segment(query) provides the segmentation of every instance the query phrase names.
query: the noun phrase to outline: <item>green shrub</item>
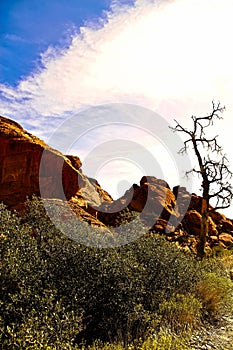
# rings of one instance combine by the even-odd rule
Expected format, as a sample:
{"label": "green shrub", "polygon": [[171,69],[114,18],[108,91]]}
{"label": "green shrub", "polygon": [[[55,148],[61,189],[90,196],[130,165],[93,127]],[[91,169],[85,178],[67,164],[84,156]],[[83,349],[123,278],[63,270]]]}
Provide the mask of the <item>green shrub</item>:
{"label": "green shrub", "polygon": [[[24,318],[21,323],[14,323],[8,326],[5,331],[4,337],[2,340],[2,348],[5,349],[57,349],[61,350],[74,348],[72,346],[72,336],[74,337],[80,331],[81,317],[73,312],[69,312],[65,310],[61,303],[57,301],[56,304],[52,301],[46,303],[44,310],[39,312],[35,309],[29,312]],[[48,290],[48,299],[51,299]]]}
{"label": "green shrub", "polygon": [[156,336],[154,335],[149,336],[145,341],[139,341],[137,345],[130,344],[126,347],[119,344],[105,343],[107,344],[97,341],[92,346],[84,347],[79,350],[125,350],[123,349],[132,350],[188,350],[187,342],[188,338],[183,338],[175,336],[170,333],[166,331],[161,331]]}
{"label": "green shrub", "polygon": [[[158,334],[158,337],[154,345],[152,342],[152,345],[151,350],[188,350],[188,348],[186,344],[186,340],[187,339],[178,337],[166,331],[163,331]],[[149,348],[143,348],[142,346],[142,350],[149,350]],[[145,346],[147,343],[148,342],[145,342]]]}
{"label": "green shrub", "polygon": [[173,296],[167,301],[161,302],[159,309],[162,316],[161,322],[161,326],[170,330],[177,333],[180,332],[186,332],[191,330],[197,326],[200,323],[201,305],[200,301],[192,294],[188,293],[186,295],[178,294]]}
{"label": "green shrub", "polygon": [[203,279],[198,282],[196,288],[196,294],[197,298],[201,301],[202,305],[202,311],[203,317],[210,319],[214,319],[219,318],[226,312],[233,312],[233,302],[232,298],[233,288],[233,284],[231,280],[225,276],[221,276],[213,272],[208,272],[203,277]]}
{"label": "green shrub", "polygon": [[[175,246],[165,241],[162,237],[144,236],[126,245],[114,248],[103,249],[79,244],[71,238],[75,234],[84,238],[87,234],[93,240],[93,229],[89,226],[75,224],[71,221],[63,222],[72,232],[70,238],[60,232],[50,221],[40,200],[35,198],[27,202],[27,209],[22,219],[8,211],[5,206],[0,205],[1,244],[0,251],[2,257],[1,274],[2,289],[1,294],[1,341],[4,345],[4,349],[13,348],[32,349],[78,349],[92,347],[118,350],[125,348],[138,350],[140,346],[145,350],[151,345],[151,349],[182,349],[183,340],[167,332],[160,332],[166,327],[177,332],[194,327],[199,317],[199,308],[201,303],[201,314],[208,314],[210,318],[222,313],[231,292],[231,284],[220,268],[207,261],[196,261],[194,257],[181,251]],[[215,292],[211,294],[213,284],[217,286],[222,299],[220,300]],[[129,229],[125,234],[132,235]],[[159,337],[149,335],[158,333]],[[206,297],[212,295],[211,301]]]}

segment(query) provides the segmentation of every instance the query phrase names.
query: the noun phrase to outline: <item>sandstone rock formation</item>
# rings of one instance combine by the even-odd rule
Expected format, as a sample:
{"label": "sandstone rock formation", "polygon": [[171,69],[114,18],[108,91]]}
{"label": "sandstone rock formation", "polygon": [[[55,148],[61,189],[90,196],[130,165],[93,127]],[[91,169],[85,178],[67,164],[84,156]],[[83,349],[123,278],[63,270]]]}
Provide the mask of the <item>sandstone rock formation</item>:
{"label": "sandstone rock formation", "polygon": [[114,226],[114,220],[119,218],[119,213],[123,213],[126,208],[131,212],[136,212],[141,213],[141,218],[145,224],[151,222],[151,226],[158,218],[164,219],[166,223],[170,216],[178,217],[179,215],[177,209],[175,210],[176,199],[174,194],[167,183],[165,181],[152,176],[143,176],[140,182],[140,186],[135,184],[128,190],[125,193],[122,197],[112,202],[104,202],[98,209],[98,217],[108,225],[109,224]]}
{"label": "sandstone rock formation", "polygon": [[22,207],[26,197],[30,197],[34,194],[39,195],[43,192],[43,197],[65,199],[69,200],[74,199],[81,206],[94,205],[98,206],[104,201],[112,201],[111,197],[101,190],[99,184],[89,180],[80,170],[81,162],[78,157],[69,156],[67,157],[47,145],[39,139],[26,131],[17,123],[4,117],[0,117],[0,147],[1,151],[0,156],[0,201],[2,201],[10,208],[19,209]]}
{"label": "sandstone rock formation", "polygon": [[[201,225],[201,211],[202,197],[188,193],[184,187],[176,186],[172,190],[165,181],[152,176],[143,176],[139,185],[135,184],[118,200],[113,201],[111,196],[103,190],[97,181],[84,175],[81,168],[82,164],[77,156],[66,156],[48,146],[42,141],[26,131],[17,123],[0,116],[0,202],[2,201],[11,209],[22,209],[26,198],[34,194],[52,201],[56,200],[62,207],[62,201],[68,201],[70,207],[77,217],[93,226],[105,228],[109,226],[113,227],[119,225],[119,216],[126,211],[131,212],[137,212],[141,220],[150,230],[151,234],[157,233],[165,235],[168,240],[189,251],[195,251]],[[233,247],[233,222],[222,214],[211,210],[209,220],[209,231],[207,239],[207,248],[211,249],[218,244],[224,247]],[[70,220],[69,213],[65,215],[64,220]]]}

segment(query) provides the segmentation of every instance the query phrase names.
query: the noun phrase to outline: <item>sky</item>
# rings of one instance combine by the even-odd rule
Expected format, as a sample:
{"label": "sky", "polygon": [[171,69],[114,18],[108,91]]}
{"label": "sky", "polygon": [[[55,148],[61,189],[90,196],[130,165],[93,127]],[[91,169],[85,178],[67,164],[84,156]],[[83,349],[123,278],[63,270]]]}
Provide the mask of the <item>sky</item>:
{"label": "sky", "polygon": [[[191,126],[191,115],[205,115],[210,112],[212,100],[220,102],[227,107],[222,120],[217,122],[211,131],[214,135],[219,134],[219,142],[228,156],[229,161],[233,166],[232,138],[233,92],[233,59],[232,40],[233,24],[232,20],[233,4],[232,0],[123,0],[48,0],[0,0],[0,114],[18,121],[29,131],[51,144],[52,135],[58,133],[64,121],[75,118],[84,125],[85,132],[81,136],[77,130],[77,140],[61,151],[78,154],[83,162],[83,168],[98,180],[115,198],[121,194],[133,183],[138,183],[145,170],[132,156],[132,149],[124,154],[111,156],[112,148],[108,147],[111,140],[118,140],[122,143],[130,140],[139,144],[157,160],[157,172],[149,175],[164,177],[173,187],[180,180],[175,162],[165,144],[161,143],[159,132],[149,136],[151,125],[147,125],[143,131],[138,125],[100,125],[93,130],[90,125],[96,116],[86,114],[86,119],[82,116],[83,111],[105,105],[112,106],[119,104],[143,107],[158,114],[170,125],[174,125],[173,118],[181,121],[184,125]],[[106,142],[105,150],[108,154],[95,169],[85,166],[85,161],[96,148],[103,153],[100,146]],[[200,179],[196,179],[194,183],[195,192],[200,186]],[[226,213],[233,218],[232,207]],[[127,109],[119,109],[119,113],[124,113]],[[160,161],[161,153],[166,162]]]}

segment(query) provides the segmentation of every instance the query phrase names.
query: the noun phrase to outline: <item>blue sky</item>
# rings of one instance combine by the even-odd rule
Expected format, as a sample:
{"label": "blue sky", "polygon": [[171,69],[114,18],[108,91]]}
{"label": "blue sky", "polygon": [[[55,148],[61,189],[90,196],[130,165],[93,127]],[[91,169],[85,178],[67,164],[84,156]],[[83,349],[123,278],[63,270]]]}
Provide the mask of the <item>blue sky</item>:
{"label": "blue sky", "polygon": [[[76,115],[79,120],[79,113],[87,108],[104,104],[123,103],[138,105],[160,114],[171,125],[174,118],[189,125],[191,115],[205,115],[210,112],[212,100],[219,101],[227,107],[223,121],[219,122],[213,130],[213,134],[219,134],[220,142],[228,155],[229,161],[233,165],[232,139],[233,113],[233,73],[232,64],[233,60],[232,41],[233,24],[232,20],[233,6],[232,0],[66,0],[0,0],[0,113],[21,123],[24,127],[49,143],[51,137],[65,120]],[[117,192],[117,181],[138,182],[133,173],[132,161],[127,171],[127,166],[119,170],[114,159],[112,164],[104,171],[104,163],[98,171],[102,174],[98,179],[110,193]],[[112,134],[100,125],[94,135],[87,135],[74,151],[79,155],[84,163],[90,152],[90,145],[100,145]],[[154,144],[137,127],[126,132],[128,139],[140,142],[155,155],[158,145]],[[165,180],[174,185],[174,175],[170,169],[164,176]],[[107,187],[110,178],[114,184]],[[140,172],[135,167],[135,174]]]}
{"label": "blue sky", "polygon": [[98,19],[104,16],[103,11],[109,10],[109,1],[105,0],[49,0],[51,1],[43,0],[1,0],[0,5],[0,19],[1,23],[0,40],[0,76],[2,82],[15,86],[20,79],[30,73],[39,62],[40,53],[46,50],[49,45],[64,46],[69,43],[69,37],[72,32],[79,29],[79,27],[84,25],[86,21],[89,21],[98,23]]}

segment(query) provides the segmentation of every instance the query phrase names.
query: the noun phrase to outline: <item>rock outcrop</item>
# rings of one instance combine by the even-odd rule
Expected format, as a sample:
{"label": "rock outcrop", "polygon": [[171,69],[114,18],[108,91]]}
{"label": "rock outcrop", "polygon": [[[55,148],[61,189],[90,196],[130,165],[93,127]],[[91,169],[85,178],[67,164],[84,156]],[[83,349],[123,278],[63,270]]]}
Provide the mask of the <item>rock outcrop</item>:
{"label": "rock outcrop", "polygon": [[[200,234],[201,226],[201,213],[202,197],[192,194],[190,203],[188,209],[183,218],[181,222],[175,230],[167,239],[175,241],[181,246],[189,247],[190,251],[195,251],[198,238]],[[210,205],[210,209],[208,223],[208,231],[206,247],[210,250],[216,246],[221,246],[224,248],[229,247],[233,247],[233,222],[224,215],[218,212],[211,210],[213,209]]]}
{"label": "rock outcrop", "polygon": [[[105,228],[111,226],[113,227],[119,225],[119,216],[125,212],[137,212],[142,222],[149,227],[151,233],[163,234],[168,240],[189,251],[195,251],[201,227],[201,213],[202,197],[188,193],[184,187],[176,186],[172,190],[165,181],[152,176],[143,176],[139,185],[135,184],[120,198],[114,201],[110,195],[103,189],[95,179],[89,178],[83,174],[81,160],[76,156],[66,156],[48,146],[42,141],[25,130],[17,123],[4,117],[0,117],[0,202],[4,202],[10,209],[22,209],[26,199],[34,194],[52,201],[57,200],[62,207],[62,201],[68,201],[70,207],[77,217],[93,226]],[[209,230],[207,240],[207,248],[211,249],[216,246],[233,247],[233,222],[222,214],[211,210],[209,218]],[[64,220],[69,220],[69,213]]]}
{"label": "rock outcrop", "polygon": [[136,212],[141,213],[140,217],[144,224],[151,226],[160,218],[167,222],[171,216],[178,217],[179,215],[177,209],[175,210],[176,199],[174,194],[167,183],[163,180],[158,179],[152,176],[143,176],[140,182],[140,186],[135,184],[128,190],[125,193],[121,198],[110,203],[103,203],[98,209],[98,217],[107,225],[115,226],[119,219],[119,214],[124,212],[126,208],[131,212]]}
{"label": "rock outcrop", "polygon": [[66,156],[48,146],[42,141],[25,130],[17,123],[7,118],[0,117],[0,189],[0,201],[3,201],[10,209],[18,209],[22,208],[26,197],[30,197],[34,194],[39,196],[42,192],[44,197],[70,200],[74,200],[81,206],[93,205],[98,206],[104,201],[112,201],[111,197],[101,190],[99,184],[89,180],[80,170],[81,162],[78,157],[70,156]]}

